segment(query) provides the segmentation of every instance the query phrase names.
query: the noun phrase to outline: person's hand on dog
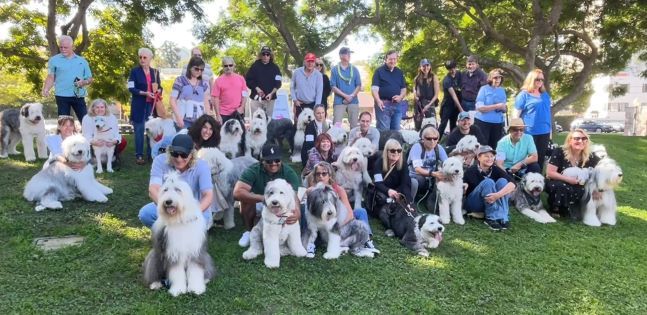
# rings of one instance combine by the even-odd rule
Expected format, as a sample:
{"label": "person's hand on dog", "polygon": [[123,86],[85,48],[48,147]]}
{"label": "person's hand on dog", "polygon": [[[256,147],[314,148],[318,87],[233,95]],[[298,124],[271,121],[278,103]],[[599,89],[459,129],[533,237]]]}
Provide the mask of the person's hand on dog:
{"label": "person's hand on dog", "polygon": [[400,194],[396,190],[390,189],[389,188],[388,193],[389,197],[394,198],[392,199],[399,200],[400,198]]}

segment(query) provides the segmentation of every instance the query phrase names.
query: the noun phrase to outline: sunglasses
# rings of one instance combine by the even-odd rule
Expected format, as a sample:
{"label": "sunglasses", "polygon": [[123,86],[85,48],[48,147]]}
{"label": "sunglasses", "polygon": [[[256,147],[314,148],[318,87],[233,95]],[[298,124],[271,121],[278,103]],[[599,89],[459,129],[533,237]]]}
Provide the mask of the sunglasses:
{"label": "sunglasses", "polygon": [[431,141],[437,141],[438,139],[438,137],[425,137],[426,140]]}
{"label": "sunglasses", "polygon": [[588,141],[589,138],[585,136],[583,137],[573,137],[571,138],[575,141],[584,141],[582,142]]}
{"label": "sunglasses", "polygon": [[316,63],[316,66],[322,66],[325,64],[321,63]]}
{"label": "sunglasses", "polygon": [[271,56],[271,54],[269,53],[262,53],[262,56]]}
{"label": "sunglasses", "polygon": [[276,164],[280,164],[281,162],[281,160],[279,159],[274,159],[272,160],[265,160],[264,163],[270,165]]}
{"label": "sunglasses", "polygon": [[191,68],[195,71],[199,71],[200,72],[204,71],[204,68],[195,67]]}
{"label": "sunglasses", "polygon": [[401,148],[399,149],[389,149],[388,151],[391,153],[402,153],[403,150]]}
{"label": "sunglasses", "polygon": [[234,65],[232,64],[227,64],[225,65],[222,66],[226,68],[230,67],[234,67]]}
{"label": "sunglasses", "polygon": [[187,159],[189,155],[189,153],[179,152],[171,151],[170,154],[173,158],[176,158],[181,157],[183,159]]}
{"label": "sunglasses", "polygon": [[523,132],[524,130],[524,128],[510,128],[510,132]]}
{"label": "sunglasses", "polygon": [[202,58],[202,55],[200,54],[194,54],[193,56],[195,57]]}
{"label": "sunglasses", "polygon": [[533,81],[538,82],[542,82],[545,80],[542,78],[537,78]]}
{"label": "sunglasses", "polygon": [[327,172],[315,172],[315,176],[327,176],[330,174]]}

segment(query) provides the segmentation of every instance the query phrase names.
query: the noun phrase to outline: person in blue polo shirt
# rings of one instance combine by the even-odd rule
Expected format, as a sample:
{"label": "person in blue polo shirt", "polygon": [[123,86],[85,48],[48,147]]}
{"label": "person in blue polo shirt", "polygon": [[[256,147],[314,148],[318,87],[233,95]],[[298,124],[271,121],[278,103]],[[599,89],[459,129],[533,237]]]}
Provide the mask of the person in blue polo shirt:
{"label": "person in blue polo shirt", "polygon": [[403,73],[400,69],[396,67],[398,56],[397,51],[391,50],[385,54],[385,64],[376,69],[373,75],[371,91],[375,101],[375,113],[377,121],[377,129],[382,130],[400,130],[401,119],[403,114],[402,109],[403,105],[406,106],[406,102],[404,98],[406,94],[406,85]]}
{"label": "person in blue polo shirt", "polygon": [[361,88],[361,80],[359,70],[350,63],[350,59],[352,51],[347,47],[342,47],[339,52],[340,63],[331,69],[331,80],[330,85],[334,93],[333,110],[333,123],[339,123],[341,122],[345,112],[348,112],[349,121],[351,130],[357,126],[359,114],[359,101],[357,96]]}
{"label": "person in blue polo shirt", "polygon": [[510,123],[508,130],[509,134],[500,139],[496,148],[497,154],[496,164],[503,169],[507,171],[510,175],[514,175],[518,178],[522,177],[525,173],[530,172],[541,173],[541,168],[537,162],[538,158],[537,154],[537,150],[532,136],[524,133],[525,127],[523,120],[519,118],[513,118]]}
{"label": "person in blue polo shirt", "polygon": [[58,111],[58,115],[71,115],[72,108],[80,122],[86,114],[87,110],[85,99],[87,95],[86,87],[92,83],[92,75],[88,63],[83,57],[79,56],[74,53],[73,39],[70,36],[64,35],[59,38],[59,47],[60,53],[50,58],[48,65],[48,74],[45,81],[42,92],[42,97],[48,97],[50,93],[51,88],[55,87],[55,95]]}

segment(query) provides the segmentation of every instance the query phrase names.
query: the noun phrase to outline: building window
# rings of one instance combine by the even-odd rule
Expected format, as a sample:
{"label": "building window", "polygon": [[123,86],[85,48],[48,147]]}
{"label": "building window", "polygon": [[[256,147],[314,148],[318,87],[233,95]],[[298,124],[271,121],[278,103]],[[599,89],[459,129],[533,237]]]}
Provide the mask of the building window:
{"label": "building window", "polygon": [[628,103],[608,103],[608,111],[611,112],[624,112],[626,107],[628,106]]}

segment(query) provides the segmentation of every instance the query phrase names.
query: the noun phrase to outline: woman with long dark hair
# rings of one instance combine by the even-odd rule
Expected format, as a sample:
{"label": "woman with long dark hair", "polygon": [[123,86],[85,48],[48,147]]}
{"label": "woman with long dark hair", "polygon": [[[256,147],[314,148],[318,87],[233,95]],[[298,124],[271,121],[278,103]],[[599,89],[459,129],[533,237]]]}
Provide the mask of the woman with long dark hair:
{"label": "woman with long dark hair", "polygon": [[414,122],[416,132],[421,130],[423,118],[436,117],[436,108],[438,101],[439,82],[437,77],[432,71],[430,62],[426,59],[422,59],[420,62],[420,66],[417,74],[414,80],[415,82],[415,95],[414,93],[415,105]]}

